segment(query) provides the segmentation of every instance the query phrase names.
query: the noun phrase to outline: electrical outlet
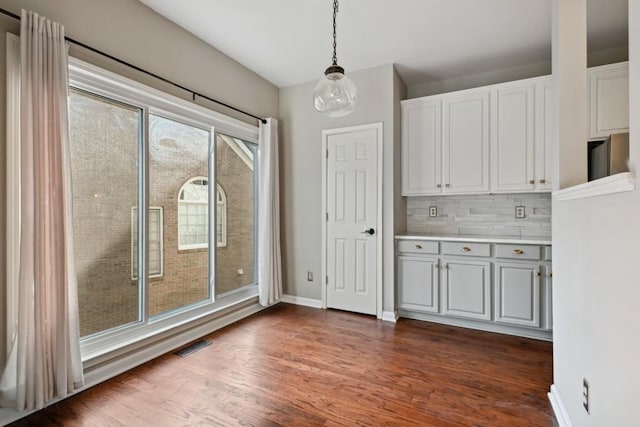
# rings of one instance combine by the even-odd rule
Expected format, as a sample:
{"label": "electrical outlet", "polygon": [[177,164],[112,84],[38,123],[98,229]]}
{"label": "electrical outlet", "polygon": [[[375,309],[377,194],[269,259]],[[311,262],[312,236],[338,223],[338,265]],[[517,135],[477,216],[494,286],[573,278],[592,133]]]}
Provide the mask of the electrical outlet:
{"label": "electrical outlet", "polygon": [[437,207],[435,206],[430,206],[429,209],[429,217],[437,217]]}
{"label": "electrical outlet", "polygon": [[314,281],[313,272],[311,271],[307,271],[307,280],[308,282],[312,282]]}
{"label": "electrical outlet", "polygon": [[583,405],[587,413],[590,414],[589,405],[589,383],[586,378],[583,378]]}
{"label": "electrical outlet", "polygon": [[525,218],[525,207],[523,206],[516,206],[515,209],[515,217],[518,218]]}

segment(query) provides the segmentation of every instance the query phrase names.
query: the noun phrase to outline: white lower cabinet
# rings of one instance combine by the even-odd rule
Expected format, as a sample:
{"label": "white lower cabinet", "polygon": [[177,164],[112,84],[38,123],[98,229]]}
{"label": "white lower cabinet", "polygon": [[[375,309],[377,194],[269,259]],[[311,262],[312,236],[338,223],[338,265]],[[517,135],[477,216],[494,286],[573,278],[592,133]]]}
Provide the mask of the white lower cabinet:
{"label": "white lower cabinet", "polygon": [[495,267],[494,281],[495,285],[495,298],[494,302],[495,312],[495,321],[510,324],[540,328],[540,302],[541,298],[540,283],[541,269],[539,265],[524,263],[506,263],[496,262]]}
{"label": "white lower cabinet", "polygon": [[419,256],[398,256],[398,280],[399,286],[398,293],[399,307],[406,309],[435,313],[439,312],[439,292],[438,261],[437,257]]}
{"label": "white lower cabinet", "polygon": [[490,285],[490,262],[443,259],[442,269],[443,273],[443,314],[466,318],[484,320],[491,320]]}
{"label": "white lower cabinet", "polygon": [[397,246],[397,285],[399,316],[528,337],[550,340],[552,327],[551,266],[551,246],[530,244],[524,245],[501,242],[425,241],[399,238]]}

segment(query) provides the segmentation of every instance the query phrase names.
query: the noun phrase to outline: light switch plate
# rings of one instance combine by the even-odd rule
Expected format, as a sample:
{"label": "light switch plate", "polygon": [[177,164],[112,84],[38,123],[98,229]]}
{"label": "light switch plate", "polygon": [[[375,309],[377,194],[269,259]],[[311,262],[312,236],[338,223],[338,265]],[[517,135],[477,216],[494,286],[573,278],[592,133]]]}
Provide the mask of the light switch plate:
{"label": "light switch plate", "polygon": [[437,217],[437,207],[435,206],[430,206],[429,209],[429,217]]}
{"label": "light switch plate", "polygon": [[518,218],[525,218],[525,207],[523,206],[516,206],[515,209],[515,217]]}

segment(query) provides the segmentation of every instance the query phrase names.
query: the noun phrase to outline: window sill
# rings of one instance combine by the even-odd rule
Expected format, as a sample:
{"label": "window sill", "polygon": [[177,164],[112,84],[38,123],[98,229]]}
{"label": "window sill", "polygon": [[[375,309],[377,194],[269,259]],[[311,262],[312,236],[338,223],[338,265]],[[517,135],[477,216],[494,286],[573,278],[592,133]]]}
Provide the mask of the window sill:
{"label": "window sill", "polygon": [[636,187],[636,180],[634,172],[627,172],[614,175],[553,192],[553,198],[559,201],[563,201],[576,200],[625,192],[635,191]]}

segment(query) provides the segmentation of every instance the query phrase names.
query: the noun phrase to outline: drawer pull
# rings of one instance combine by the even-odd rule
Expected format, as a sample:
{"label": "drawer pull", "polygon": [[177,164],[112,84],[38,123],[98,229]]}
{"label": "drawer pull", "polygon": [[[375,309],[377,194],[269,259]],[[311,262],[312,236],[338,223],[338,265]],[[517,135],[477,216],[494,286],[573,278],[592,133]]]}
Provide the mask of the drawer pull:
{"label": "drawer pull", "polygon": [[536,276],[539,277],[541,276],[541,272],[537,271],[539,272],[536,272]]}
{"label": "drawer pull", "polygon": [[470,252],[471,250],[471,248],[465,246],[465,248],[464,246],[461,250],[464,252]]}
{"label": "drawer pull", "polygon": [[545,184],[546,182],[546,180],[545,179],[541,179],[540,182],[540,184]]}
{"label": "drawer pull", "polygon": [[418,244],[417,243],[414,247],[416,248],[414,249],[423,249],[423,246]]}
{"label": "drawer pull", "polygon": [[524,254],[524,251],[520,249],[514,249],[513,252],[513,254],[517,255],[521,255]]}
{"label": "drawer pull", "polygon": [[535,181],[533,180],[529,180],[529,184],[535,184]]}

